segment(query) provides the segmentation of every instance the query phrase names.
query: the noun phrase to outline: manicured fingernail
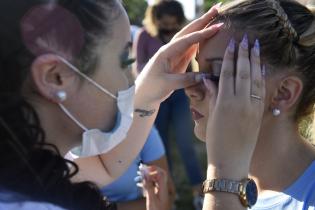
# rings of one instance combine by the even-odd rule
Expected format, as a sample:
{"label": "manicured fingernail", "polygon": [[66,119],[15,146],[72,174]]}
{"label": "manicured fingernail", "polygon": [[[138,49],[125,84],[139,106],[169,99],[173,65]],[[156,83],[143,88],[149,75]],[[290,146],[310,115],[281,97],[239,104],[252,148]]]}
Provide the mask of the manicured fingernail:
{"label": "manicured fingernail", "polygon": [[241,43],[241,47],[246,50],[248,49],[248,37],[246,33],[245,33],[243,37],[243,39]]}
{"label": "manicured fingernail", "polygon": [[211,87],[208,80],[205,78],[203,78],[203,82],[205,86],[208,90],[209,92],[211,89]]}
{"label": "manicured fingernail", "polygon": [[255,40],[254,48],[254,52],[257,57],[261,56],[260,55],[260,44],[258,39]]}
{"label": "manicured fingernail", "polygon": [[143,184],[141,183],[137,183],[136,186],[140,188],[143,188]]}
{"label": "manicured fingernail", "polygon": [[262,76],[265,77],[266,75],[266,66],[264,64],[262,67]]}
{"label": "manicured fingernail", "polygon": [[138,183],[138,182],[142,182],[143,179],[142,176],[138,176],[134,178],[134,181]]}
{"label": "manicured fingernail", "polygon": [[229,43],[228,47],[228,51],[231,53],[234,53],[235,51],[235,40],[232,38]]}
{"label": "manicured fingernail", "polygon": [[212,26],[216,28],[220,28],[225,24],[223,23],[219,23]]}

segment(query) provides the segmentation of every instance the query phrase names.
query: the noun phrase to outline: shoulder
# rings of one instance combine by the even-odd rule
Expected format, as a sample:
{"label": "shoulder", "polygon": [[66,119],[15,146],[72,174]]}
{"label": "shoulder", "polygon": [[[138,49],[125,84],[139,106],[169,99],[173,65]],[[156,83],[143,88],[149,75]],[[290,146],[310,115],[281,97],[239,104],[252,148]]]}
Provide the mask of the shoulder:
{"label": "shoulder", "polygon": [[315,178],[314,180],[315,174],[315,160],[302,175],[297,179],[295,183],[290,186],[286,191],[284,192],[300,202],[303,203],[303,206],[315,206]]}
{"label": "shoulder", "polygon": [[136,36],[138,40],[144,41],[148,41],[152,39],[151,35],[143,28],[141,29],[140,29]]}

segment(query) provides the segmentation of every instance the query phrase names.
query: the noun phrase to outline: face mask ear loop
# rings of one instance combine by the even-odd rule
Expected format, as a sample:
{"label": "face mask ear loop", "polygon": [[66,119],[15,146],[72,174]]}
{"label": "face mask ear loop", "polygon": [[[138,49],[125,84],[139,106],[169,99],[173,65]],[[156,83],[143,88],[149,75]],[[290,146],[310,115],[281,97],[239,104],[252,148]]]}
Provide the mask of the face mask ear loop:
{"label": "face mask ear loop", "polygon": [[69,62],[63,58],[59,56],[58,57],[59,59],[63,61],[66,65],[77,73],[81,76],[87,80],[99,89],[113,98],[117,100],[117,97],[101,86],[94,81],[90,78],[81,72],[74,66]]}
{"label": "face mask ear loop", "polygon": [[59,103],[58,105],[60,106],[60,107],[68,117],[74,121],[81,129],[82,127],[82,130],[87,131],[89,130],[73,116],[63,105]]}

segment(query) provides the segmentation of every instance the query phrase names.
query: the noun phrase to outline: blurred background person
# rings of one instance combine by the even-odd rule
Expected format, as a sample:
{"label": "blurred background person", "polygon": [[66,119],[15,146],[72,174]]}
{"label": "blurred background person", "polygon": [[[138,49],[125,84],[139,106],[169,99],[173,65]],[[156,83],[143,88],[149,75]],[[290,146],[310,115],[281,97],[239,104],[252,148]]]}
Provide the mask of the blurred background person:
{"label": "blurred background person", "polygon": [[[177,90],[167,99],[161,104],[160,109],[155,124],[161,136],[166,149],[166,153],[170,167],[172,167],[172,155],[170,149],[170,131],[172,127],[173,129],[176,143],[186,171],[189,181],[192,186],[193,191],[195,209],[201,209],[202,207],[203,198],[200,191],[201,185],[203,179],[198,159],[195,150],[193,141],[194,137],[192,124],[192,120],[190,116],[190,112],[188,100],[183,90]],[[182,6],[179,2],[171,0],[165,0],[161,1],[156,1],[155,4],[149,6],[146,12],[146,16],[143,22],[144,28],[139,33],[135,42],[136,60],[136,68],[139,73],[152,56],[157,52],[159,48],[168,43],[173,37],[182,27],[186,22],[186,20]]]}

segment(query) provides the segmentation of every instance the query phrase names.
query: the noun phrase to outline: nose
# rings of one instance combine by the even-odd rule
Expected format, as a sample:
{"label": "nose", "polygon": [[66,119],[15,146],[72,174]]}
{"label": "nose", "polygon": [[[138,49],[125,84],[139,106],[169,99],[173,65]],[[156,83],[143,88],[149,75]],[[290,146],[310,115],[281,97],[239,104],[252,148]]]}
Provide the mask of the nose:
{"label": "nose", "polygon": [[187,96],[188,96],[191,101],[201,101],[203,100],[205,96],[205,92],[204,88],[202,84],[199,84],[197,85],[185,88],[185,92]]}

